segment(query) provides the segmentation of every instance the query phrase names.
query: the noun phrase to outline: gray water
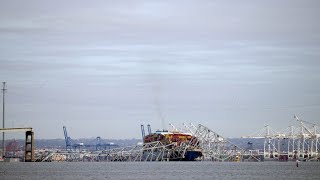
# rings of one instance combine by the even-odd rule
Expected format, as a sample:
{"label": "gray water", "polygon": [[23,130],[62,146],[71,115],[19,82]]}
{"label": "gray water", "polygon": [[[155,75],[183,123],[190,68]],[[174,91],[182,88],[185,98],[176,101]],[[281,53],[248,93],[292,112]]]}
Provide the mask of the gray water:
{"label": "gray water", "polygon": [[0,163],[0,179],[85,179],[184,179],[255,179],[272,179],[276,180],[281,179],[320,179],[320,162],[300,162],[297,168],[295,162],[45,162],[43,163]]}

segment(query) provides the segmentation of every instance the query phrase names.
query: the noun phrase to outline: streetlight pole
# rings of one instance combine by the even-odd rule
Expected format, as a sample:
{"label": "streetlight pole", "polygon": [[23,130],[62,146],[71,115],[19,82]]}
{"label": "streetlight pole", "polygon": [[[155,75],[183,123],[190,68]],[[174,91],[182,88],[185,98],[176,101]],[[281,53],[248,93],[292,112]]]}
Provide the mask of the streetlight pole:
{"label": "streetlight pole", "polygon": [[[3,86],[2,90],[3,96],[3,117],[2,115],[3,123],[3,128],[5,128],[5,95],[6,87],[5,89],[6,82],[3,82]],[[2,150],[3,156],[4,158],[5,154],[5,134],[3,131],[2,135],[3,137],[2,142],[3,152]]]}

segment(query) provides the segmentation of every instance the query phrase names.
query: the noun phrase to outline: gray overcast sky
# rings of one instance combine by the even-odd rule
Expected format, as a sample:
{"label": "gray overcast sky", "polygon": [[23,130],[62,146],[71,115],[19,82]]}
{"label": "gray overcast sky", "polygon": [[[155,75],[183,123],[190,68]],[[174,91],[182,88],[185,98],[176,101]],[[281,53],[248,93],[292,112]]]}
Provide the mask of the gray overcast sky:
{"label": "gray overcast sky", "polygon": [[66,124],[71,137],[140,138],[140,123],[151,123],[153,130],[162,128],[161,117],[167,125],[169,122],[179,125],[183,122],[201,123],[227,137],[238,137],[249,134],[267,123],[277,129],[287,128],[293,121],[293,113],[308,121],[320,124],[320,22],[320,1],[301,0],[231,1],[202,0],[160,1],[147,0],[99,1],[54,1],[44,0],[32,1],[0,0],[0,81],[7,81],[8,90],[6,95],[7,113],[7,127],[32,126],[35,130],[37,138],[63,138],[62,126]]}

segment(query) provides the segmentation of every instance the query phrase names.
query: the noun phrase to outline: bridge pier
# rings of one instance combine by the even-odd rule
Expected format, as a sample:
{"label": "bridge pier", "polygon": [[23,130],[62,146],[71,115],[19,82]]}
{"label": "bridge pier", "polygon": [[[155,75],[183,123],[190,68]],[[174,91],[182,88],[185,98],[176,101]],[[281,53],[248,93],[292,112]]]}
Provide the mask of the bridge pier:
{"label": "bridge pier", "polygon": [[34,160],[34,132],[32,131],[26,131],[25,148],[25,162],[33,162]]}

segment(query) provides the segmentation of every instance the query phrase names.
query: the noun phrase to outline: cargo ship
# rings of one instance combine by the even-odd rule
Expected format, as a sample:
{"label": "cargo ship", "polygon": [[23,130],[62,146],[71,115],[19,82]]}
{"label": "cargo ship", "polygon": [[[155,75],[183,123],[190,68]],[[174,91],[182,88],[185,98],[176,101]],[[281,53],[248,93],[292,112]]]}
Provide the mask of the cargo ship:
{"label": "cargo ship", "polygon": [[165,130],[161,131],[159,130],[154,133],[150,133],[149,135],[144,136],[143,141],[144,144],[148,143],[157,142],[161,142],[166,148],[171,149],[174,153],[179,154],[179,153],[182,155],[178,156],[172,156],[168,159],[171,161],[194,161],[201,158],[202,157],[202,153],[201,149],[194,148],[197,146],[193,146],[192,142],[196,142],[196,137],[195,137],[190,133],[175,131],[169,131]]}

